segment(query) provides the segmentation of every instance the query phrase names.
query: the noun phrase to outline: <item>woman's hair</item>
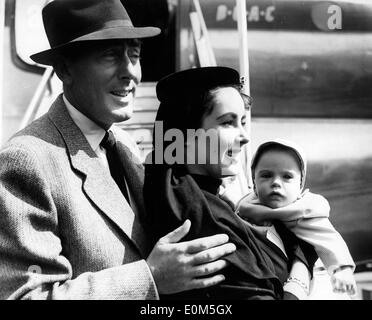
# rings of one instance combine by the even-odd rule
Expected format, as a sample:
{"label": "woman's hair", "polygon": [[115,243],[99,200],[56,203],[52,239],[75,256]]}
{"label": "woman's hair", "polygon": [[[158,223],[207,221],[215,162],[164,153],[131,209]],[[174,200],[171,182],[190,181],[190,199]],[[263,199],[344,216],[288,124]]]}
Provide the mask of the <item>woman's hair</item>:
{"label": "woman's hair", "polygon": [[[187,130],[192,129],[196,130],[200,128],[205,117],[209,115],[213,110],[217,91],[222,88],[234,88],[242,97],[245,107],[249,108],[251,104],[251,98],[242,93],[242,84],[239,74],[236,70],[226,67],[203,67],[188,69],[174,73],[165,77],[159,81],[156,87],[157,98],[161,102],[155,120],[161,125],[164,133],[172,129],[176,129],[181,131],[184,137],[187,137]],[[153,134],[153,146],[155,147],[156,142],[155,138],[160,136],[155,131],[157,128],[156,125]],[[173,141],[161,141],[164,149]]]}
{"label": "woman's hair", "polygon": [[188,96],[178,100],[169,100],[162,102],[156,119],[158,121],[163,121],[164,132],[169,129],[177,128],[186,134],[187,129],[196,129],[200,128],[204,118],[213,112],[215,101],[217,91],[222,88],[232,87],[240,94],[243,100],[245,108],[249,109],[252,103],[252,98],[242,93],[240,85],[233,84],[231,85],[225,85],[212,88],[202,92],[191,92]]}
{"label": "woman's hair", "polygon": [[[205,117],[212,113],[215,103],[216,94],[218,90],[222,88],[231,87],[235,89],[241,96],[244,103],[245,109],[249,109],[251,102],[252,98],[246,95],[241,92],[241,87],[237,85],[232,85],[230,86],[219,86],[215,88],[209,90],[202,94],[200,104],[200,108],[195,108],[194,107],[195,111],[190,113],[190,117],[189,122],[190,124],[195,123],[195,125],[190,129],[197,129],[201,127],[202,122]],[[190,109],[193,111],[193,108]]]}

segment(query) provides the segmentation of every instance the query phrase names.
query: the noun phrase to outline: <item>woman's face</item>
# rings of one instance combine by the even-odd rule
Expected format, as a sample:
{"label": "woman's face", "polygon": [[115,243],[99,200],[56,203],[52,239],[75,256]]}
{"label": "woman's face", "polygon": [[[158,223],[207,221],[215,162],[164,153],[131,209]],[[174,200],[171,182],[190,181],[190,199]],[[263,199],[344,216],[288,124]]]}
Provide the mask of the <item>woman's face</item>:
{"label": "woman's face", "polygon": [[239,92],[235,88],[229,87],[216,89],[212,94],[213,96],[212,103],[212,111],[202,118],[200,129],[201,134],[197,134],[197,138],[194,144],[189,142],[188,146],[194,148],[197,156],[195,165],[188,165],[190,172],[211,176],[216,178],[237,175],[239,171],[239,166],[241,147],[248,142],[247,132],[245,127],[246,123],[246,114],[244,102]]}

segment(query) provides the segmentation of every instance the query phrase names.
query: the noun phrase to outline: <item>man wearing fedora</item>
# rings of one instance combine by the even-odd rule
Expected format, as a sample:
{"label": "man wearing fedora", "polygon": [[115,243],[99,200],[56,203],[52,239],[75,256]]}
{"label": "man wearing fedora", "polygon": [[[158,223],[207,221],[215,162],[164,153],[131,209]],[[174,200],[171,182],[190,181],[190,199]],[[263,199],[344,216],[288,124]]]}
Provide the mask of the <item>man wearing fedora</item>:
{"label": "man wearing fedora", "polygon": [[150,27],[135,28],[120,0],[55,0],[46,5],[43,11],[43,22],[52,49],[34,54],[31,58],[36,62],[52,66],[63,83],[64,92],[56,100],[47,113],[11,138],[0,151],[0,299],[157,299],[159,295],[210,286],[224,280],[218,271],[227,266],[223,256],[235,250],[234,244],[229,243],[226,234],[186,242],[181,242],[191,226],[189,221],[161,239],[151,248],[143,230],[143,168],[137,157],[136,146],[125,132],[115,127],[112,123],[124,121],[131,117],[136,87],[141,79],[140,52],[140,39],[157,35],[161,30]]}

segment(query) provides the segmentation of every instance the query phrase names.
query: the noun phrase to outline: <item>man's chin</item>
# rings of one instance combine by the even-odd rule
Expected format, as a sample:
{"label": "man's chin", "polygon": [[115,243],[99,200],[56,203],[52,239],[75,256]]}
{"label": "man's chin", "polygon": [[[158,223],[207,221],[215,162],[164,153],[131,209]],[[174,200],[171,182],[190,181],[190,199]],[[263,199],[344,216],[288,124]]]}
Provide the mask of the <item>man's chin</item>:
{"label": "man's chin", "polygon": [[115,123],[118,123],[126,121],[132,118],[133,114],[133,110],[129,110],[125,109],[127,110],[121,110],[117,112],[115,112]]}

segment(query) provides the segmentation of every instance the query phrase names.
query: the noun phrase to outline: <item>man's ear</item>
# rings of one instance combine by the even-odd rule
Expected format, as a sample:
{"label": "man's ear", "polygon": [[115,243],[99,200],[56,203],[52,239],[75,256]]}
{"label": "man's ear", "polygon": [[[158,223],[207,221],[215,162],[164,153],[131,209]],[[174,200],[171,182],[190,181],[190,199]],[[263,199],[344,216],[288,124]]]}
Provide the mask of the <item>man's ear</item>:
{"label": "man's ear", "polygon": [[54,64],[53,65],[55,71],[58,77],[65,85],[69,85],[72,83],[71,64],[67,59],[61,56],[58,56],[55,60]]}

